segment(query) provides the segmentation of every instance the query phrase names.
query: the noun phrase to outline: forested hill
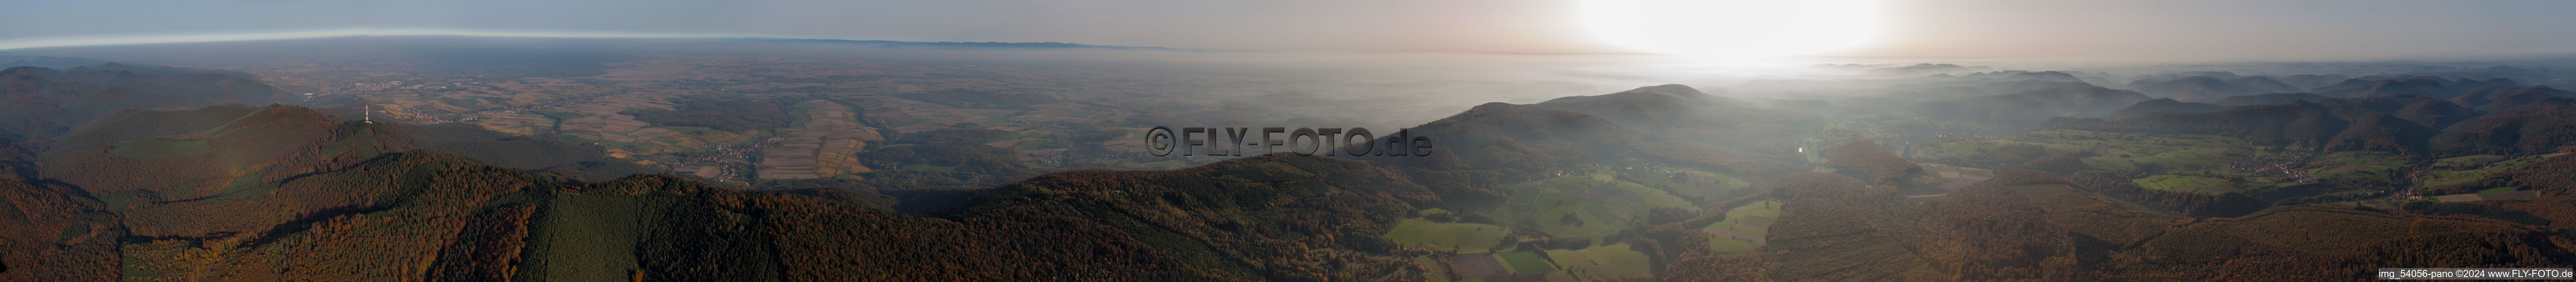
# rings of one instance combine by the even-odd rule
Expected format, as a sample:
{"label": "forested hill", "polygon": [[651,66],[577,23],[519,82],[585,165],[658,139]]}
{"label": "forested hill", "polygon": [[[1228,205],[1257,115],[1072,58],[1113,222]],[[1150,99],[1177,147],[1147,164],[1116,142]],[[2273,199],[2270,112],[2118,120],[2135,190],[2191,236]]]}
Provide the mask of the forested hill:
{"label": "forested hill", "polygon": [[92,67],[81,67],[64,70],[26,66],[0,69],[0,120],[0,141],[15,141],[48,138],[58,135],[112,110],[131,107],[151,109],[192,108],[228,103],[269,104],[304,98],[273,86],[251,79],[245,74],[174,68],[145,68],[112,63]]}
{"label": "forested hill", "polygon": [[0,255],[17,266],[0,276],[13,281],[78,281],[182,278],[225,280],[362,280],[385,277],[467,280],[600,281],[641,277],[647,280],[872,280],[1287,281],[1410,280],[1423,276],[1407,258],[1433,250],[1398,247],[1380,237],[1400,216],[1438,199],[1403,176],[1358,162],[1314,157],[1253,157],[1177,171],[1136,172],[1088,171],[1063,172],[979,192],[941,217],[914,217],[883,209],[855,191],[825,189],[778,192],[751,192],[719,188],[667,174],[639,175],[591,184],[575,184],[564,178],[494,165],[450,153],[416,150],[377,155],[354,163],[270,183],[273,192],[236,199],[171,202],[103,201],[62,182],[0,181],[0,202],[27,216],[0,217],[10,228],[0,233],[10,244]]}

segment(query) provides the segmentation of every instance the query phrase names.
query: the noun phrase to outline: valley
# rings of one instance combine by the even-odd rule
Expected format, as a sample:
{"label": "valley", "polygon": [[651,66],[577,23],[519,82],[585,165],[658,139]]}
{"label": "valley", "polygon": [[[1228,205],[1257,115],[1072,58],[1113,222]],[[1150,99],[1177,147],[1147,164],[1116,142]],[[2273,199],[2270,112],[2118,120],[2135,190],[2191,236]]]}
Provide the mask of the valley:
{"label": "valley", "polygon": [[[2531,65],[2425,66],[2392,70],[2358,62],[2298,73],[2276,65],[2111,67],[2034,71],[1952,65],[1818,65],[1794,79],[1748,78],[1734,84],[1617,86],[1604,90],[1537,82],[1272,77],[908,61],[852,56],[490,48],[325,53],[259,60],[214,59],[146,74],[103,63],[79,68],[13,67],[4,72],[13,121],[0,124],[0,204],[17,215],[1,218],[0,255],[12,268],[0,280],[663,280],[1103,280],[1223,281],[2214,280],[2339,280],[2390,264],[2545,268],[2575,262],[2575,171],[2576,96],[2555,89],[2576,75]],[[1150,156],[1139,132],[1152,127],[1403,127],[1440,143],[1426,156]],[[377,266],[339,263],[381,253],[404,254]],[[563,60],[478,60],[537,53]]]}

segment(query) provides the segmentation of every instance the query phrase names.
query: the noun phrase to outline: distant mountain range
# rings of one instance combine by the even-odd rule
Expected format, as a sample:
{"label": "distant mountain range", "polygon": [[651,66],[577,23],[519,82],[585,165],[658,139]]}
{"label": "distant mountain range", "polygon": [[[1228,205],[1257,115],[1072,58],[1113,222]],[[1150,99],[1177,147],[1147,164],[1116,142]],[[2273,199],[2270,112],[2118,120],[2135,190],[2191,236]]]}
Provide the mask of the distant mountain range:
{"label": "distant mountain range", "polygon": [[2057,117],[2092,117],[2104,115],[2142,101],[2154,99],[2134,91],[2111,89],[2080,82],[2052,82],[2053,86],[2033,89],[2011,94],[1982,96],[1925,101],[1900,108],[1929,116],[1987,124],[2003,129],[2016,129],[2036,124]]}
{"label": "distant mountain range", "polygon": [[1098,45],[1055,42],[918,42],[875,40],[804,39],[762,39],[759,41],[790,43],[814,43],[837,44],[874,45],[870,47],[901,47],[947,49],[1127,49],[1150,50],[1197,50],[1176,48]]}

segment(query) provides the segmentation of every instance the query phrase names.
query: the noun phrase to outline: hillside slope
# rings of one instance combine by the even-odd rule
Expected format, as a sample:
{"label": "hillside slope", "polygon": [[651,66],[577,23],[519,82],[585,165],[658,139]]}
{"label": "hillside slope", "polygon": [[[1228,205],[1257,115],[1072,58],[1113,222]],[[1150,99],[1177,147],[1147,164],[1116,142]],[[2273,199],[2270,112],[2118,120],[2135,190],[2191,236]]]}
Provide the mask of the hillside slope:
{"label": "hillside slope", "polygon": [[11,122],[0,123],[0,140],[24,140],[48,138],[67,132],[71,128],[115,109],[134,107],[150,109],[193,108],[226,103],[270,104],[293,99],[301,99],[273,86],[246,78],[214,73],[147,74],[112,68],[97,70],[82,68],[66,71],[35,67],[13,67],[0,71],[0,118]]}

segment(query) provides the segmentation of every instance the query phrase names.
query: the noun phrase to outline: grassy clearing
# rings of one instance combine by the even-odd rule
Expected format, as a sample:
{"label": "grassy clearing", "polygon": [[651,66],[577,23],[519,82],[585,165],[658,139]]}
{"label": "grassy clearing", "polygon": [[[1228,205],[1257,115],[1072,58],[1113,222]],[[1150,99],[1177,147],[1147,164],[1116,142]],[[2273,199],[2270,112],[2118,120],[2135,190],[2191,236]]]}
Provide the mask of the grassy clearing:
{"label": "grassy clearing", "polygon": [[[1761,227],[1769,227],[1772,223],[1749,220],[1748,217],[1756,216],[1775,219],[1779,218],[1780,211],[1779,206],[1785,203],[1778,201],[1764,200],[1733,208],[1728,211],[1727,219],[1709,224],[1700,228],[1715,228],[1722,230],[1756,236],[1767,236],[1767,232],[1735,228],[1739,225],[1747,225]],[[1712,251],[1723,254],[1729,254],[1748,253],[1757,250],[1760,246],[1747,241],[1719,236],[1710,236],[1710,247]]]}
{"label": "grassy clearing", "polygon": [[1612,210],[1602,205],[1594,199],[1571,194],[1551,192],[1541,193],[1532,203],[1535,210],[1539,210],[1566,207],[1579,207],[1582,212],[1597,215],[1608,215],[1617,214]]}
{"label": "grassy clearing", "polygon": [[1501,260],[1506,267],[1516,274],[1541,273],[1557,269],[1549,263],[1546,259],[1539,257],[1538,253],[1527,251],[1512,251],[1508,252],[1497,253],[1495,257]]}
{"label": "grassy clearing", "polygon": [[2506,159],[2506,157],[2497,155],[2473,155],[2435,160],[2432,166],[2438,168],[2449,168],[2462,169],[2486,167],[2488,165]]}
{"label": "grassy clearing", "polygon": [[2320,178],[2343,180],[2374,180],[2393,181],[2397,176],[2389,175],[2394,169],[2411,166],[2411,162],[2407,161],[2402,157],[2388,152],[2366,151],[2347,151],[2318,156],[2309,162],[2318,166],[2305,172]]}
{"label": "grassy clearing", "polygon": [[1692,174],[1705,174],[1715,179],[1718,186],[1718,190],[1732,190],[1749,186],[1745,181],[1733,178],[1724,174],[1707,172],[1696,172]]}
{"label": "grassy clearing", "polygon": [[1553,192],[1553,189],[1546,188],[1541,185],[1540,181],[1533,181],[1513,185],[1509,188],[1514,192],[1505,202],[1512,203],[1527,203],[1535,201],[1540,194],[1547,192]]}
{"label": "grassy clearing", "polygon": [[2507,170],[2516,169],[2537,161],[2556,154],[2507,159],[2501,156],[2491,155],[2476,155],[2443,159],[2434,161],[2433,168],[2448,168],[2464,170],[2434,171],[2424,171],[2425,178],[2421,180],[2424,186],[2430,187],[2463,183],[2480,179],[2493,174]]}
{"label": "grassy clearing", "polygon": [[2206,167],[2222,166],[2230,159],[2253,155],[2267,155],[2268,146],[2256,146],[2246,141],[2229,137],[2209,135],[2148,135],[2066,130],[2046,130],[2030,132],[2016,137],[2019,141],[1988,141],[1982,143],[2010,142],[2043,145],[2048,153],[2069,152],[2088,152],[2096,156],[2084,160],[2088,165],[2105,170],[2127,170],[2150,164],[2155,164],[2175,169],[2190,170]]}
{"label": "grassy clearing", "polygon": [[1615,173],[1606,168],[1602,168],[1596,169],[1591,173],[1582,176],[1577,180],[1586,180],[1592,182],[1601,183],[1616,182],[1615,177],[1611,174]]}
{"label": "grassy clearing", "polygon": [[[1540,209],[1532,213],[1525,219],[1540,231],[1545,233],[1551,237],[1562,238],[1597,238],[1615,234],[1620,225],[1615,222],[1604,220],[1602,214],[1587,211],[1581,206],[1569,205]],[[1567,220],[1567,214],[1571,214],[1574,220]]]}
{"label": "grassy clearing", "polygon": [[1615,183],[1615,187],[1639,194],[1645,200],[1647,205],[1653,207],[1662,207],[1679,208],[1697,211],[1699,208],[1685,200],[1671,194],[1666,191],[1655,189],[1634,183],[1621,181]]}
{"label": "grassy clearing", "polygon": [[[1552,178],[1545,181],[1568,187],[1587,190],[1592,187],[1610,187],[1638,194],[1647,206],[1654,207],[1667,207],[1697,210],[1696,206],[1667,191],[1652,188],[1642,184],[1617,180],[1609,168],[1596,169],[1590,174]],[[1648,179],[1663,178],[1659,176],[1641,176]],[[1606,201],[1608,199],[1594,199]]]}
{"label": "grassy clearing", "polygon": [[2497,187],[2478,191],[2474,194],[2481,195],[2490,195],[2502,193],[2515,191],[2518,187]]}
{"label": "grassy clearing", "polygon": [[1557,178],[1553,178],[1542,181],[1551,183],[1563,186],[1578,188],[1583,188],[1588,186],[1586,181],[1577,180],[1569,177],[1561,177]]}
{"label": "grassy clearing", "polygon": [[1675,187],[1684,187],[1685,184],[1668,176],[1663,167],[1656,167],[1649,171],[1656,171],[1650,175],[1640,175],[1644,182],[1637,184],[1646,185],[1657,185],[1655,184],[1669,185]]}
{"label": "grassy clearing", "polygon": [[2232,191],[2242,191],[2261,187],[2277,185],[2273,182],[2249,179],[2237,180],[2191,176],[2173,175],[2156,175],[2131,181],[2141,186],[2150,189],[2195,193],[2214,194]]}
{"label": "grassy clearing", "polygon": [[1403,220],[1388,233],[1384,237],[1407,246],[1426,246],[1441,249],[1454,249],[1461,253],[1476,253],[1487,252],[1491,248],[1500,244],[1500,239],[1509,232],[1505,227],[1493,225],[1465,223],[1440,223],[1414,218]]}
{"label": "grassy clearing", "polygon": [[[1711,197],[1721,195],[1708,195],[1707,191],[1731,191],[1747,185],[1738,180],[1721,173],[1705,172],[1684,172],[1676,174],[1665,174],[1649,177],[1640,177],[1648,181],[1640,184],[1651,185],[1661,184],[1675,189],[1667,192],[1677,196]],[[1709,185],[1704,185],[1683,181],[1687,179],[1709,179]],[[1661,168],[1667,170],[1682,171],[1674,168]],[[1673,177],[1669,175],[1682,175],[1682,177]]]}
{"label": "grassy clearing", "polygon": [[2424,187],[2435,187],[2463,183],[2480,179],[2497,172],[2493,170],[2466,170],[2464,171],[2429,171],[2424,173],[2425,178],[2421,180]]}
{"label": "grassy clearing", "polygon": [[1756,216],[1777,219],[1781,210],[1779,208],[1784,202],[1769,200],[1763,200],[1732,208],[1728,210],[1727,219],[1709,224],[1700,228],[1718,227],[1722,230],[1726,230],[1754,235],[1763,235],[1767,233],[1741,230],[1736,230],[1732,228],[1738,224],[1768,227],[1771,223],[1760,223],[1748,222],[1746,216]]}

